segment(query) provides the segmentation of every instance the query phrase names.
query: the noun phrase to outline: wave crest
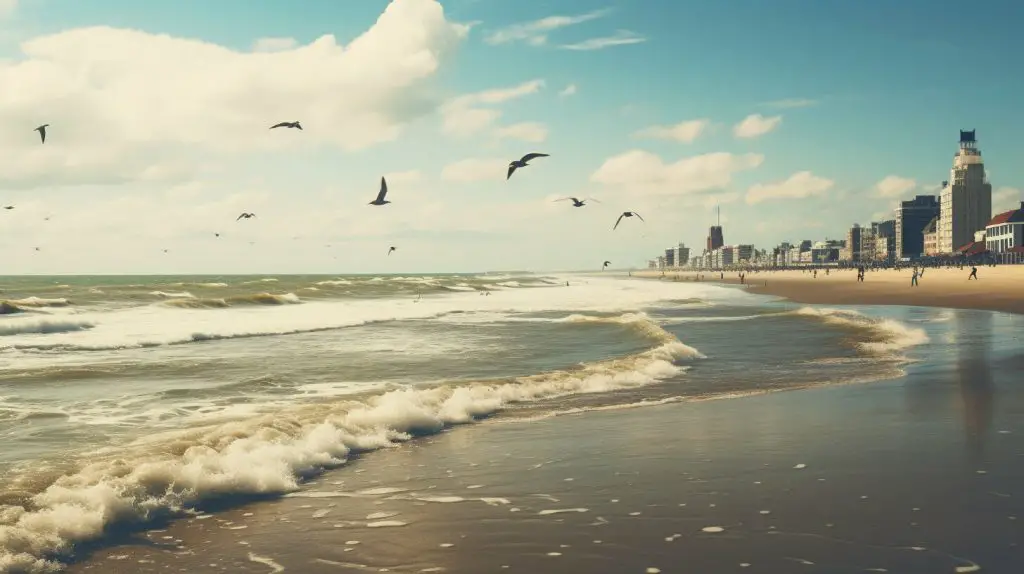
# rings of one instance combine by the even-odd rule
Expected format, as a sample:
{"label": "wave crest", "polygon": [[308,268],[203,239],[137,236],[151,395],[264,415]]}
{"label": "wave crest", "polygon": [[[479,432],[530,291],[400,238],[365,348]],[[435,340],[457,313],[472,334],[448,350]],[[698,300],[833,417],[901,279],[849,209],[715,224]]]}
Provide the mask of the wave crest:
{"label": "wave crest", "polygon": [[[506,380],[396,390],[364,399],[297,407],[252,420],[147,437],[114,451],[88,453],[86,464],[40,489],[21,505],[0,506],[0,571],[49,572],[61,566],[56,560],[69,556],[74,544],[98,538],[114,523],[143,523],[164,516],[180,514],[222,495],[282,494],[299,489],[300,480],[345,463],[349,453],[378,449],[453,425],[470,423],[518,403],[644,386],[683,372],[680,361],[703,357],[699,351],[688,346],[646,318],[622,318],[624,324],[650,323],[649,329],[662,344],[640,353],[581,365],[574,368]],[[16,481],[21,489],[33,481],[27,478]]]}
{"label": "wave crest", "polygon": [[912,347],[927,343],[931,340],[923,329],[911,327],[892,319],[871,317],[856,311],[843,309],[804,307],[794,311],[795,315],[813,317],[830,324],[867,331],[876,340],[857,342],[858,348],[868,354],[879,356],[892,356]]}

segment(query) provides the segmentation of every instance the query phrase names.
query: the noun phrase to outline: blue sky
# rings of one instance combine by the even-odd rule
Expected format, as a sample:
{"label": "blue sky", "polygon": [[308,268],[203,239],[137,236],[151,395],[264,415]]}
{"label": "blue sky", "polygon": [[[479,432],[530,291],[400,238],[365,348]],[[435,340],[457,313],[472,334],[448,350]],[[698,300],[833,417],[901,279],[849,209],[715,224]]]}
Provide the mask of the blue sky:
{"label": "blue sky", "polygon": [[[1024,78],[1011,69],[1020,44],[1013,26],[1024,20],[1024,5],[1010,1],[954,2],[939,0],[645,2],[449,0],[440,21],[398,14],[390,25],[395,38],[364,50],[405,51],[393,58],[372,56],[368,65],[338,51],[339,84],[330,84],[309,44],[330,33],[342,47],[374,27],[389,2],[309,0],[301,4],[244,1],[6,0],[15,7],[0,23],[0,74],[44,94],[39,110],[11,95],[0,120],[28,127],[29,136],[0,140],[18,174],[0,182],[0,201],[17,207],[1,214],[0,247],[7,273],[427,272],[502,269],[586,269],[611,259],[616,267],[638,266],[678,240],[699,247],[720,203],[727,242],[769,247],[779,241],[843,236],[847,226],[884,215],[897,199],[927,191],[947,177],[960,128],[976,129],[1000,208],[1020,200],[1024,169],[1019,161],[1024,120],[1018,105]],[[249,59],[260,38],[277,38],[282,55],[280,104],[244,101],[217,111],[220,117],[274,110],[277,114],[231,145],[190,139],[169,126],[145,126],[162,118],[199,118],[194,108],[235,85],[255,101],[276,90],[224,71],[210,81],[215,58],[190,53],[182,38],[215,44]],[[92,157],[60,134],[77,116],[67,110],[97,93],[116,105],[109,117],[135,121],[95,142]],[[73,30],[95,26],[139,30],[146,35],[110,39],[133,43],[117,66],[102,61],[104,52],[75,49]],[[474,158],[498,163],[492,180],[450,181],[444,166]],[[445,121],[468,109],[500,111],[500,116],[462,136],[445,129]],[[262,143],[263,124],[302,119],[307,130]],[[502,163],[530,151],[551,153],[505,182]],[[366,207],[382,174],[392,174],[392,206]],[[757,113],[771,131],[753,137],[736,137],[734,125]],[[651,137],[653,127],[700,121],[686,137]],[[53,126],[44,158],[30,129],[49,120]],[[602,202],[577,209],[551,199],[569,194],[595,197]],[[23,65],[33,60],[62,63],[48,80]],[[478,93],[523,87],[523,92],[490,104]],[[618,212],[639,211],[648,223],[628,221],[612,232]],[[158,98],[139,90],[164,78],[170,87]],[[103,27],[77,40],[95,47],[109,30]],[[409,71],[410,61],[422,66],[398,89],[388,83]],[[234,224],[239,210],[258,211],[257,220]],[[752,203],[750,189],[759,185],[772,196]],[[389,104],[386,123],[380,116],[371,99]],[[125,165],[97,151],[109,143]],[[436,67],[422,63],[426,52],[435,55]],[[395,256],[381,258],[391,244],[400,247]]]}

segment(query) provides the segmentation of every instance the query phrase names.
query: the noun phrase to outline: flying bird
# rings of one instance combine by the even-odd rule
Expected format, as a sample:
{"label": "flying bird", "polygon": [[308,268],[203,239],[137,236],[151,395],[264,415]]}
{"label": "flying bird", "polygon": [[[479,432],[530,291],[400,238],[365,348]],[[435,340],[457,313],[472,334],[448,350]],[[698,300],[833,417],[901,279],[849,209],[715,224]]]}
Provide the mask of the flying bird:
{"label": "flying bird", "polygon": [[255,213],[243,212],[236,218],[236,222],[237,221],[241,219],[247,219],[256,217]]}
{"label": "flying bird", "polygon": [[588,198],[582,199],[574,197],[568,197],[564,198],[553,200],[555,201],[573,201],[573,207],[581,207],[585,206],[587,201],[593,201],[598,203],[602,203],[594,198]]}
{"label": "flying bird", "polygon": [[214,233],[215,237],[220,237],[220,233],[216,233],[216,232]]}
{"label": "flying bird", "polygon": [[628,211],[624,211],[618,218],[613,228],[614,231],[617,228],[623,218],[628,218],[636,216],[636,217],[645,222],[645,221],[639,213]]}
{"label": "flying bird", "polygon": [[8,205],[3,207],[5,208],[3,209],[8,210],[12,210],[16,207],[12,205]]}
{"label": "flying bird", "polygon": [[396,247],[395,246],[391,246],[387,254],[389,257],[392,252],[396,251]]}
{"label": "flying bird", "polygon": [[38,252],[41,251],[40,247],[35,247],[34,250]]}
{"label": "flying bird", "polygon": [[606,268],[612,263],[609,261],[604,261],[602,268],[602,271],[605,267]]}
{"label": "flying bird", "polygon": [[165,253],[165,254],[169,252],[169,250],[167,249],[163,249],[163,253]]}
{"label": "flying bird", "polygon": [[33,131],[38,131],[40,134],[41,139],[41,143],[45,143],[46,137],[46,128],[50,125],[48,124],[44,124],[34,129],[36,130]]}
{"label": "flying bird", "polygon": [[515,171],[519,168],[523,168],[527,167],[529,161],[541,157],[549,157],[549,154],[537,153],[530,153],[523,156],[522,159],[510,161],[506,179],[508,180]]}
{"label": "flying bird", "polygon": [[369,201],[369,205],[381,206],[392,202],[389,201],[384,198],[388,192],[387,184],[384,177],[382,177],[380,190],[375,200],[370,202]]}
{"label": "flying bird", "polygon": [[292,122],[283,122],[273,125],[268,129],[273,129],[281,127],[292,128],[296,129],[303,130],[302,126],[301,126],[299,121]]}

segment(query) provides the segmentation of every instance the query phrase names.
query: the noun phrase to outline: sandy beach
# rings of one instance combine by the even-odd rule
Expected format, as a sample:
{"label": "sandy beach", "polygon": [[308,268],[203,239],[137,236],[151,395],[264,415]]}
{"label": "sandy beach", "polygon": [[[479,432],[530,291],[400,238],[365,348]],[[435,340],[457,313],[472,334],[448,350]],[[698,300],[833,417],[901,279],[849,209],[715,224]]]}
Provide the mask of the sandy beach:
{"label": "sandy beach", "polygon": [[[747,274],[746,283],[750,292],[781,297],[798,303],[831,304],[899,305],[999,311],[1024,314],[1024,265],[1004,265],[995,267],[980,267],[978,271],[979,281],[967,280],[969,270],[927,268],[917,287],[910,286],[912,269],[867,271],[864,282],[857,282],[855,270],[833,270],[827,275],[821,270],[816,277],[810,272],[792,270],[784,271],[765,271]],[[705,281],[732,284],[740,284],[738,272],[726,272],[723,280],[717,272],[669,272],[664,276],[668,280],[694,281],[700,273]],[[661,271],[633,272],[634,277],[661,278]]]}

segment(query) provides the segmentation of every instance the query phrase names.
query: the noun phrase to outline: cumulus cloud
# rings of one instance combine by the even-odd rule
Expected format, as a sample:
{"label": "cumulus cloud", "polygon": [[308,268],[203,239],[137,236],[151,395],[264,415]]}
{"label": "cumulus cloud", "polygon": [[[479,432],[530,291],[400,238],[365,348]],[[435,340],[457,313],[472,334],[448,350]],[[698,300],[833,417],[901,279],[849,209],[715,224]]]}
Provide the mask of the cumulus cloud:
{"label": "cumulus cloud", "polygon": [[253,50],[259,52],[273,52],[287,50],[295,48],[298,43],[296,39],[288,37],[264,37],[256,40],[253,44]]}
{"label": "cumulus cloud", "polygon": [[590,177],[592,182],[615,187],[627,193],[639,195],[683,195],[724,188],[730,184],[735,173],[759,167],[764,161],[763,155],[750,153],[739,155],[723,152],[710,153],[681,159],[668,164],[658,155],[642,150],[631,150],[607,159]]}
{"label": "cumulus cloud", "polygon": [[907,194],[919,186],[915,179],[901,177],[896,175],[889,175],[874,185],[873,191],[877,196],[885,198],[898,198]]}
{"label": "cumulus cloud", "polygon": [[992,203],[992,210],[993,214],[1000,213],[1021,208],[1021,203],[1024,202],[1024,192],[1019,189],[1011,187],[1001,187],[993,192]]}
{"label": "cumulus cloud", "polygon": [[495,130],[495,136],[501,139],[513,139],[526,142],[535,143],[539,143],[545,141],[548,136],[548,129],[544,124],[537,122],[523,122],[501,127]]}
{"label": "cumulus cloud", "polygon": [[576,84],[569,84],[562,90],[559,93],[560,96],[565,97],[571,96],[576,94],[578,90]]}
{"label": "cumulus cloud", "polygon": [[582,14],[568,16],[564,15],[555,15],[528,22],[514,24],[494,31],[485,37],[485,42],[494,45],[516,42],[524,42],[531,45],[538,46],[546,44],[548,34],[559,29],[598,19],[611,12],[607,9],[601,9]]}
{"label": "cumulus cloud", "polygon": [[652,126],[638,131],[633,134],[633,137],[638,138],[667,139],[685,143],[691,143],[697,139],[707,128],[710,124],[710,120],[705,119],[684,121],[674,125],[664,126]]}
{"label": "cumulus cloud", "polygon": [[751,114],[735,125],[733,129],[734,135],[739,138],[749,139],[759,137],[772,131],[778,127],[782,121],[782,116],[776,116],[766,117],[759,114]]}
{"label": "cumulus cloud", "polygon": [[785,180],[768,184],[756,184],[750,187],[746,196],[746,203],[755,204],[772,199],[797,199],[820,195],[834,187],[835,181],[815,175],[808,171],[802,171],[793,174]]}
{"label": "cumulus cloud", "polygon": [[[68,30],[23,42],[21,60],[0,61],[0,86],[18,86],[17,90],[0,90],[0,151],[6,166],[0,173],[0,188],[29,188],[45,185],[102,184],[184,178],[210,155],[321,146],[357,150],[395,139],[407,122],[431,112],[437,107],[423,90],[467,33],[467,26],[447,22],[441,5],[433,0],[394,0],[369,30],[343,48],[330,34],[305,45],[270,53],[239,52],[207,42],[102,26]],[[299,119],[306,131],[266,129],[274,122]],[[33,129],[42,123],[50,123],[47,142],[41,146]]]}
{"label": "cumulus cloud", "polygon": [[441,179],[445,181],[461,183],[489,181],[500,181],[506,179],[508,160],[500,158],[469,158],[446,165],[441,172]]}
{"label": "cumulus cloud", "polygon": [[445,134],[459,138],[466,138],[480,133],[494,126],[503,113],[499,109],[480,107],[486,105],[496,105],[539,92],[546,83],[540,79],[534,79],[512,87],[487,90],[458,96],[447,102],[441,107],[442,119],[442,130]]}
{"label": "cumulus cloud", "polygon": [[618,30],[613,34],[608,36],[596,37],[574,43],[566,44],[559,46],[563,49],[578,51],[593,51],[615,46],[630,45],[646,42],[646,38],[638,33],[628,30]]}

